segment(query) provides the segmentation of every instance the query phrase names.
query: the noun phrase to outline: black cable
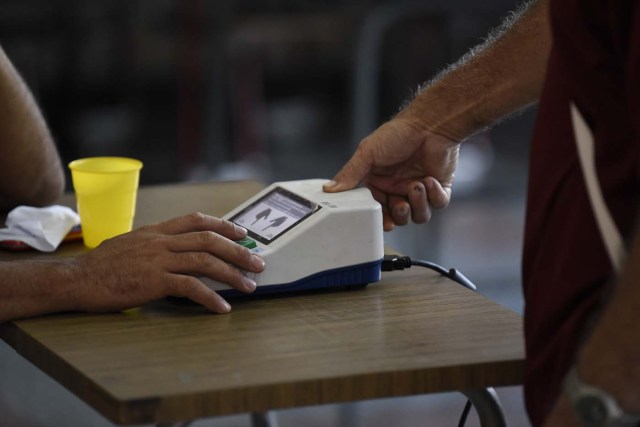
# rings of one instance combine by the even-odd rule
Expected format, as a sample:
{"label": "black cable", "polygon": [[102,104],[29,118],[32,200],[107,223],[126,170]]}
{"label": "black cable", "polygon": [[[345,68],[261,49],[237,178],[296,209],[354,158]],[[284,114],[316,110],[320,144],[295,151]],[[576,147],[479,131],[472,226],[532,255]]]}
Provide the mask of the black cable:
{"label": "black cable", "polygon": [[465,424],[472,405],[471,401],[469,400],[468,399],[461,414],[460,419],[458,425],[458,427],[464,427]]}
{"label": "black cable", "polygon": [[428,261],[420,260],[415,260],[411,259],[411,265],[419,266],[431,269],[445,276],[449,276],[449,271],[442,267],[434,263]]}
{"label": "black cable", "polygon": [[454,268],[446,269],[432,262],[421,260],[413,260],[409,257],[405,256],[389,255],[385,255],[381,266],[382,271],[404,270],[405,268],[409,268],[414,265],[428,268],[435,271],[469,289],[476,291],[477,289],[475,285],[465,276],[459,271]]}

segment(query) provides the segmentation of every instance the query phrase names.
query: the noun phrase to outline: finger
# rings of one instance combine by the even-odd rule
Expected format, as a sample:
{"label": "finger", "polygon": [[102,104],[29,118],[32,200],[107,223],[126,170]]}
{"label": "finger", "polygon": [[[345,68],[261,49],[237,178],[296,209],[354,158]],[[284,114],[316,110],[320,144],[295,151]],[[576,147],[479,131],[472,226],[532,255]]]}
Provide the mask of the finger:
{"label": "finger", "polygon": [[431,212],[428,204],[426,190],[424,185],[421,181],[412,183],[408,192],[408,196],[411,212],[411,218],[414,223],[426,223],[430,218]]}
{"label": "finger", "polygon": [[213,231],[219,234],[232,240],[238,240],[244,238],[248,233],[246,229],[230,221],[213,217],[209,217],[215,219],[213,222],[211,231]]}
{"label": "finger", "polygon": [[388,198],[386,194],[379,190],[374,187],[373,186],[370,190],[374,199],[380,204],[382,208],[383,218],[383,231],[391,231],[394,229],[395,225],[394,221],[389,211],[388,204]]}
{"label": "finger", "polygon": [[217,257],[204,252],[186,252],[173,255],[168,263],[168,270],[173,273],[207,277],[214,280],[224,283],[240,291],[249,293],[254,291],[256,287],[256,282],[245,276],[242,271]]}
{"label": "finger", "polygon": [[395,224],[393,219],[389,212],[388,208],[385,206],[382,207],[383,219],[383,230],[386,232],[392,231],[395,228]]}
{"label": "finger", "polygon": [[376,175],[369,175],[366,180],[366,185],[375,187],[381,191],[386,193],[407,196],[410,188],[416,182],[416,178],[410,179],[404,179],[394,178],[390,176]]}
{"label": "finger", "polygon": [[371,192],[373,198],[379,203],[383,206],[388,206],[387,194],[378,189],[374,187],[370,187],[369,189]]}
{"label": "finger", "polygon": [[261,272],[264,268],[264,260],[259,256],[253,253],[248,249],[214,232],[206,231],[200,232],[186,233],[171,237],[168,246],[171,251],[177,253],[200,253],[210,255],[232,264],[244,270],[254,272]]}
{"label": "finger", "polygon": [[333,180],[323,186],[323,190],[326,192],[338,192],[356,188],[366,174],[371,170],[372,164],[370,156],[366,154],[366,151],[361,148],[362,144],[361,145],[352,157],[335,176]]}
{"label": "finger", "polygon": [[202,305],[209,310],[220,314],[227,313],[231,310],[231,306],[218,294],[196,278],[191,276],[175,275],[171,284],[170,296],[188,298],[193,301]]}
{"label": "finger", "polygon": [[394,195],[390,195],[387,197],[389,205],[388,207],[391,215],[395,224],[400,225],[405,225],[409,222],[410,218],[410,205],[404,197]]}
{"label": "finger", "polygon": [[450,201],[451,195],[451,187],[443,187],[440,182],[436,179],[432,177],[428,177],[425,182],[427,194],[428,202],[431,206],[437,209],[441,209],[447,207]]}
{"label": "finger", "polygon": [[247,232],[245,229],[229,221],[208,215],[196,212],[156,224],[151,227],[162,233],[173,235],[198,231],[214,231],[225,236],[232,240],[237,240],[246,236]]}

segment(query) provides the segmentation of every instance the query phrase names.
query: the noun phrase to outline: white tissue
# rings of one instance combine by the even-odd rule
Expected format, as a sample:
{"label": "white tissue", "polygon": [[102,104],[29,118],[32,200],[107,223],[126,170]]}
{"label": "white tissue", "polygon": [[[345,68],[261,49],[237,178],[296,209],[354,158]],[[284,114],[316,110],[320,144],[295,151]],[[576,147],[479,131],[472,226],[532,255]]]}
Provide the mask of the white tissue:
{"label": "white tissue", "polygon": [[80,219],[77,213],[68,207],[57,205],[53,205],[42,208],[38,208],[26,206],[18,206],[9,213],[6,220],[6,228],[0,230],[0,240],[14,240],[21,241],[38,250],[45,252],[53,252],[72,228],[80,223]]}

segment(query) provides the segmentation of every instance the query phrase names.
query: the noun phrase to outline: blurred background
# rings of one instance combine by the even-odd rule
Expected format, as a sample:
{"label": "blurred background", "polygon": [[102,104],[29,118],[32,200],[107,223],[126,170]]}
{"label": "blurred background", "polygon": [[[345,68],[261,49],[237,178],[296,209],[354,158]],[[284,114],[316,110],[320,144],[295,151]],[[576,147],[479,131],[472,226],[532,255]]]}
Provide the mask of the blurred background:
{"label": "blurred background", "polygon": [[[425,0],[421,1],[361,0],[338,1],[264,0],[118,0],[0,0],[0,43],[34,93],[48,121],[65,163],[80,157],[110,155],[137,157],[143,161],[142,186],[181,181],[255,179],[267,183],[282,180],[332,177],[352,153],[361,138],[391,117],[420,84],[477,44],[519,3],[515,0]],[[408,255],[459,269],[477,284],[482,294],[516,311],[523,312],[519,273],[529,138],[535,116],[534,108],[468,140],[463,146],[452,204],[446,211],[436,212],[430,224],[404,227],[386,235],[387,244]],[[375,410],[394,413],[396,426],[414,426],[422,416],[435,417],[439,409],[451,422],[427,425],[455,425],[464,399],[445,396],[426,407],[423,399],[369,406],[353,405],[363,413],[345,425],[381,425]],[[48,384],[41,374],[28,366],[16,371],[11,366],[23,363],[2,344],[0,359],[3,375],[36,376],[34,381]],[[526,425],[518,386],[499,391],[507,402],[511,425]],[[7,394],[0,392],[0,413],[25,398]],[[325,408],[318,425],[344,425],[328,419],[339,407]],[[44,423],[34,418],[15,418],[13,425],[65,425]],[[109,425],[88,409],[84,425]],[[248,425],[235,419],[202,425]],[[310,427],[309,412],[297,410],[301,418]],[[67,393],[51,382],[56,395]]]}

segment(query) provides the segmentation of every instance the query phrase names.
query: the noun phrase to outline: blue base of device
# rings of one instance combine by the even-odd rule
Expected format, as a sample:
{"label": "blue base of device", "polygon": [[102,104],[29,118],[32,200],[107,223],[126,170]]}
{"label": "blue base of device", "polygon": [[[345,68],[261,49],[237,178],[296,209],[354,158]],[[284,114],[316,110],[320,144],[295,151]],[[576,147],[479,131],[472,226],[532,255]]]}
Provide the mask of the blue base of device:
{"label": "blue base of device", "polygon": [[381,276],[381,269],[382,259],[374,262],[344,267],[320,272],[290,283],[258,286],[254,292],[250,294],[243,293],[234,289],[222,290],[215,291],[223,297],[243,297],[281,293],[297,292],[315,290],[337,288],[361,287],[373,282],[379,281]]}

